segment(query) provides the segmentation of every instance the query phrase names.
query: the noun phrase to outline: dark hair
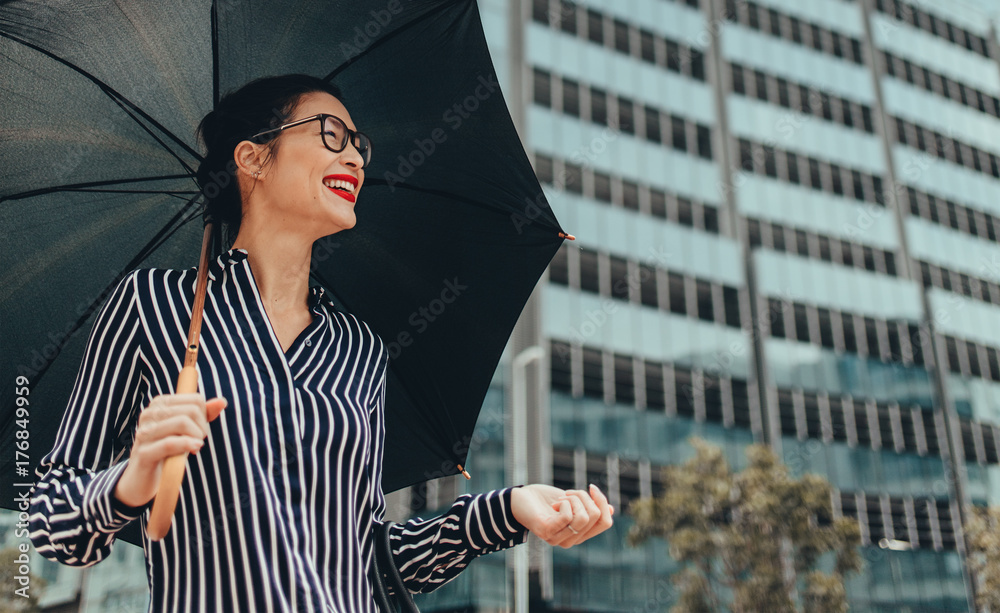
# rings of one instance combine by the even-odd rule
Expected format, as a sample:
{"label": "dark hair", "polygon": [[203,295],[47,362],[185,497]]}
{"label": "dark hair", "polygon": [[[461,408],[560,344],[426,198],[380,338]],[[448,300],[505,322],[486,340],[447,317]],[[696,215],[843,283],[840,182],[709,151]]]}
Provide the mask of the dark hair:
{"label": "dark hair", "polygon": [[[278,127],[290,118],[303,95],[316,92],[324,92],[342,100],[340,89],[325,80],[302,74],[291,74],[257,79],[222,97],[216,107],[202,119],[197,130],[198,137],[205,145],[207,152],[198,169],[196,177],[205,202],[205,216],[216,224],[217,230],[221,230],[220,224],[224,224],[225,234],[220,231],[216,234],[226,245],[230,245],[238,232],[242,216],[242,203],[234,154],[236,145],[262,131]],[[269,158],[278,143],[272,139],[269,144]],[[224,248],[217,242],[216,251]]]}

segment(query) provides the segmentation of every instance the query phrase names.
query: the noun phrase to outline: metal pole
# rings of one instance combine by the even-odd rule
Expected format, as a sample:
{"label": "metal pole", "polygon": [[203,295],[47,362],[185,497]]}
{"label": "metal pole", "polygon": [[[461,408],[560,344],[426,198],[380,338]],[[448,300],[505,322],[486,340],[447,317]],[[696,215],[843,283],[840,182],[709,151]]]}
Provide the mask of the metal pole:
{"label": "metal pole", "polygon": [[[510,448],[513,456],[513,470],[512,479],[514,484],[525,484],[528,478],[527,440],[528,436],[528,421],[525,376],[527,364],[535,360],[544,358],[546,349],[536,344],[521,351],[513,360],[511,372],[512,396],[511,400],[512,412],[512,431],[513,435]],[[514,550],[514,585],[515,613],[528,613],[529,597],[529,552],[527,542]]]}

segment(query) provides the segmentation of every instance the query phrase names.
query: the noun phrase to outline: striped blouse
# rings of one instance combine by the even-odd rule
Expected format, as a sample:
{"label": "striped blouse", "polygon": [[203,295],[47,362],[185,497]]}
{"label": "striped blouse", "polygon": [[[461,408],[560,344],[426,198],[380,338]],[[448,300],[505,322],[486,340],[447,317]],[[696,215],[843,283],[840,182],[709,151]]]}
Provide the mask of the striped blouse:
{"label": "striped blouse", "polygon": [[[204,448],[190,456],[171,530],[163,540],[153,543],[144,532],[151,503],[139,508],[125,507],[112,493],[128,461],[139,412],[153,396],[172,392],[182,363],[197,271],[146,269],[130,273],[117,287],[97,317],[55,444],[37,468],[29,519],[30,538],[41,555],[70,565],[90,566],[104,559],[112,549],[117,531],[134,519],[141,519],[151,612],[222,611],[333,611],[351,613],[376,610],[367,573],[373,554],[373,526],[383,518],[385,504],[380,485],[388,353],[381,339],[362,320],[338,310],[321,287],[311,287],[309,304],[314,320],[284,352],[267,319],[245,250],[230,250],[211,262],[201,338],[199,386],[206,397],[226,397],[230,404],[212,424]],[[429,592],[452,579],[475,557],[522,543],[528,534],[511,512],[511,488],[460,497],[444,515],[428,520],[414,519],[394,527],[390,536],[395,562],[411,592]]]}

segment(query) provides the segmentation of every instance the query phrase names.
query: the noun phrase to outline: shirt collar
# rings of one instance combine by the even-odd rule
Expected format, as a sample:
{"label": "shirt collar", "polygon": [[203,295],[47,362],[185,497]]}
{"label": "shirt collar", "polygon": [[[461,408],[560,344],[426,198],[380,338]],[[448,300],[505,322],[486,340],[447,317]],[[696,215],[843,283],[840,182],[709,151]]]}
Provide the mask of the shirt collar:
{"label": "shirt collar", "polygon": [[[228,250],[209,263],[209,278],[216,282],[222,277],[222,273],[236,265],[245,261],[248,256],[248,251],[236,248]],[[332,310],[336,308],[331,296],[322,286],[315,285],[310,287],[309,307],[313,309],[322,303],[328,305]]]}
{"label": "shirt collar", "polygon": [[209,277],[216,281],[220,277],[222,272],[228,268],[245,260],[248,256],[248,252],[243,249],[231,249],[219,255],[209,266]]}

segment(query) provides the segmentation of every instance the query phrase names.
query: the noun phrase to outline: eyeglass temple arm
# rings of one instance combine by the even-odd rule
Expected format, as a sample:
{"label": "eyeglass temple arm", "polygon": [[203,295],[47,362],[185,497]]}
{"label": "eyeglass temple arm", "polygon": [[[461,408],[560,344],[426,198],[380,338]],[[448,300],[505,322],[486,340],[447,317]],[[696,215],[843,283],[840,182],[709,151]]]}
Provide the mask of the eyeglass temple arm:
{"label": "eyeglass temple arm", "polygon": [[251,138],[257,138],[261,136],[275,132],[280,132],[288,128],[297,126],[318,119],[321,115],[308,117],[271,129],[258,133]]}

